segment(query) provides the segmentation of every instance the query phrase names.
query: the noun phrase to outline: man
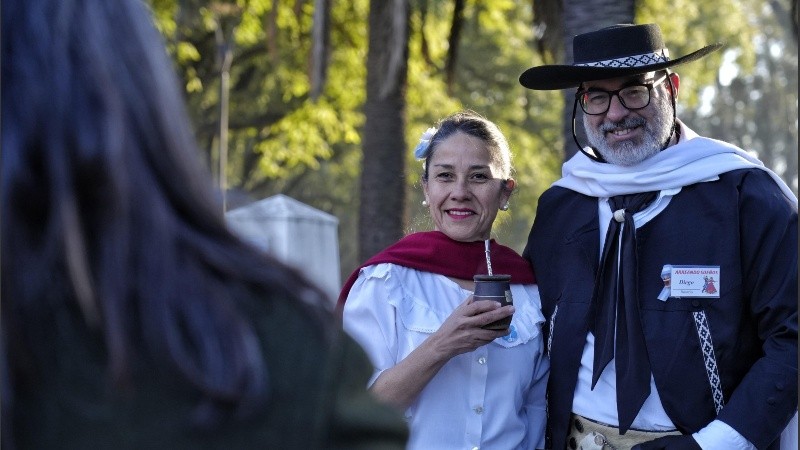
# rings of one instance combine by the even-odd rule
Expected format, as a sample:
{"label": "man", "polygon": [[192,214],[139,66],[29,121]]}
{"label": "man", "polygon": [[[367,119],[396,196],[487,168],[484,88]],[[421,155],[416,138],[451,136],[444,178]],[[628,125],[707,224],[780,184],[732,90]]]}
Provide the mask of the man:
{"label": "man", "polygon": [[[730,144],[699,136],[675,117],[680,77],[669,68],[698,59],[722,47],[719,43],[671,60],[657,25],[618,25],[574,37],[575,64],[532,67],[519,76],[523,87],[542,90],[576,88],[575,110],[582,108],[589,145],[563,165],[563,177],[542,195],[524,256],[533,262],[546,315],[551,374],[548,389],[548,428],[552,448],[722,449],[779,448],[781,432],[794,430],[796,440],[797,379],[797,199],[788,187],[758,160]],[[713,277],[713,289],[703,287]],[[786,428],[794,416],[794,429]]]}

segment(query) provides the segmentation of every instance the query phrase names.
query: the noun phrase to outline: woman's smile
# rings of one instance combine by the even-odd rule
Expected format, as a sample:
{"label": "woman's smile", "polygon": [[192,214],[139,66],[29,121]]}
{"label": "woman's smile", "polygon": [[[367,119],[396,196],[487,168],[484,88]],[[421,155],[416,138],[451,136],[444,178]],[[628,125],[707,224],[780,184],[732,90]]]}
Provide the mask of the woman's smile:
{"label": "woman's smile", "polygon": [[449,209],[445,211],[452,219],[457,220],[462,220],[470,217],[476,214],[473,210],[467,209]]}

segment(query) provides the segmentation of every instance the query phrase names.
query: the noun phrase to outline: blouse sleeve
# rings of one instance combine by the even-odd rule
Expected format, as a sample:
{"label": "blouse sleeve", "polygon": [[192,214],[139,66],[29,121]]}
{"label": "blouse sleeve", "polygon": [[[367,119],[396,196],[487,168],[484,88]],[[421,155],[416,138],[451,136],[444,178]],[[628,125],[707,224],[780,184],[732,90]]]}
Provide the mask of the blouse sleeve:
{"label": "blouse sleeve", "polygon": [[390,302],[390,295],[396,295],[397,289],[391,287],[392,281],[390,267],[387,263],[362,269],[361,273],[351,289],[344,306],[343,319],[343,325],[346,332],[357,342],[362,346],[375,368],[373,375],[368,382],[370,387],[383,371],[397,364],[398,340],[396,329],[396,309]]}

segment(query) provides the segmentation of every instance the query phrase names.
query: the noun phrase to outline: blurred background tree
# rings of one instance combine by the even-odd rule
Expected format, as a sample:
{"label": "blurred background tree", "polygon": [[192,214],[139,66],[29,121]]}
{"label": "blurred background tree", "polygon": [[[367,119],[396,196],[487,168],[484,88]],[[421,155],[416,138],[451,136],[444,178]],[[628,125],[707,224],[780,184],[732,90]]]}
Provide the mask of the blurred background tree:
{"label": "blurred background tree", "polygon": [[364,261],[403,236],[403,225],[405,221],[406,175],[405,155],[406,151],[405,127],[406,123],[406,85],[408,68],[409,0],[370,0],[366,98],[364,107],[365,121],[363,131],[358,238],[358,259]]}
{"label": "blurred background tree", "polygon": [[[228,210],[280,192],[338,217],[342,276],[401,233],[431,229],[418,183],[421,166],[411,154],[422,132],[439,119],[461,108],[473,109],[499,124],[511,143],[519,189],[512,199],[510,212],[500,214],[494,234],[497,239],[521,251],[534,216],[538,195],[559,176],[562,161],[577,150],[565,130],[564,113],[572,108],[570,91],[529,91],[517,84],[520,72],[535,64],[571,62],[571,35],[620,21],[659,22],[672,54],[681,55],[712,42],[727,42],[725,50],[678,69],[682,79],[678,114],[696,131],[752,150],[797,190],[797,0],[718,0],[713,2],[632,0],[610,2],[606,0],[535,0],[525,3],[509,0],[349,0],[144,0],[150,3],[186,90],[188,106],[207,165],[225,188]],[[381,6],[381,16],[370,16],[375,5]],[[376,226],[376,216],[390,221]],[[370,241],[360,252],[358,242]]]}

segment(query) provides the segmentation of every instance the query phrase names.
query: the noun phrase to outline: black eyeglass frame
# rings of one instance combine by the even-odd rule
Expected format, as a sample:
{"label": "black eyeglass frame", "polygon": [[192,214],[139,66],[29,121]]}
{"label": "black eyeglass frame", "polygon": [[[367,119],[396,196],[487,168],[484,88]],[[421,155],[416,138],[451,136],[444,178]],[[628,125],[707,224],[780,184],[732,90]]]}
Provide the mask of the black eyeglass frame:
{"label": "black eyeglass frame", "polygon": [[[601,89],[591,90],[582,89],[575,93],[576,103],[579,104],[583,112],[588,115],[601,115],[607,113],[610,108],[611,101],[615,95],[616,95],[622,105],[627,109],[633,111],[645,108],[650,104],[652,97],[652,89],[664,82],[669,77],[669,73],[667,70],[664,75],[658,79],[648,83],[637,83],[628,85],[612,91],[600,90]],[[648,98],[647,102],[644,106],[634,108],[627,106],[620,92],[631,87],[643,87],[647,88]],[[592,113],[588,112],[581,98],[586,92],[605,93],[608,97],[608,101],[604,110],[600,112]]]}

